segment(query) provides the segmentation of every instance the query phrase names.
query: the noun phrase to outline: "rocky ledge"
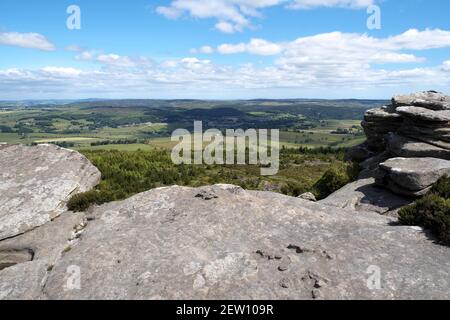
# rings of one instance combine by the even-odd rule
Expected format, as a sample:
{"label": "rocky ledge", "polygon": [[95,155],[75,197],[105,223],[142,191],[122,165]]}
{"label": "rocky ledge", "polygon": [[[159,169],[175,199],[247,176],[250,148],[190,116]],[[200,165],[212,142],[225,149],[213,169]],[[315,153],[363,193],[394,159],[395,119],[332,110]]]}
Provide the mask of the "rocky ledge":
{"label": "rocky ledge", "polygon": [[398,195],[409,197],[416,197],[424,195],[435,182],[444,175],[450,175],[450,97],[435,91],[429,91],[406,95],[394,96],[390,105],[367,111],[362,125],[367,137],[367,142],[351,150],[348,154],[348,159],[361,163],[361,166],[364,170],[360,178],[375,178],[377,185],[385,188]]}
{"label": "rocky ledge", "polygon": [[[358,206],[359,210],[335,194],[331,205],[324,202],[313,202],[267,192],[246,191],[236,186],[220,185],[195,189],[175,186],[148,191],[124,201],[106,204],[83,214],[61,211],[61,202],[82,182],[73,178],[74,169],[90,182],[77,190],[93,185],[98,173],[80,154],[55,147],[8,147],[2,150],[2,167],[7,172],[17,172],[16,178],[3,175],[1,185],[13,186],[17,192],[0,193],[0,201],[12,216],[22,214],[23,210],[18,204],[16,193],[27,195],[27,208],[41,208],[41,202],[48,201],[52,204],[32,212],[56,218],[43,220],[34,228],[21,229],[21,233],[0,242],[0,299],[450,299],[450,251],[448,247],[438,246],[421,228],[397,226],[394,218],[374,213],[371,205]],[[391,210],[383,202],[383,194],[370,192],[373,181],[369,179],[348,188],[358,198],[378,199],[377,207]],[[47,188],[48,198],[31,196],[36,185]],[[55,176],[59,176],[59,184],[70,185],[61,192],[53,192]],[[52,167],[46,172],[29,168],[32,164],[35,168]],[[5,154],[15,161],[4,161]]]}

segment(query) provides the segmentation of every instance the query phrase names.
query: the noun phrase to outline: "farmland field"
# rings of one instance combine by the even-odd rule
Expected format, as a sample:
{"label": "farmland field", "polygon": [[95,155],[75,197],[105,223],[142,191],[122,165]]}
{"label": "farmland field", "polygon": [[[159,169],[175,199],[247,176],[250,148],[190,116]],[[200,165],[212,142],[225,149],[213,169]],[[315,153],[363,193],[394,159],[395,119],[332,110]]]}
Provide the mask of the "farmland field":
{"label": "farmland field", "polygon": [[280,129],[281,145],[290,148],[304,147],[311,148],[327,147],[342,148],[353,146],[364,141],[364,136],[360,124],[364,111],[383,102],[375,101],[336,101],[306,100],[204,101],[114,100],[109,101],[85,102],[58,105],[6,106],[0,110],[0,142],[29,144],[44,143],[53,143],[76,149],[109,150],[113,149],[128,150],[159,148],[170,149],[176,144],[169,139],[174,129],[183,128],[192,131],[194,121],[203,121],[204,129],[215,128],[221,129]]}
{"label": "farmland field", "polygon": [[[183,101],[124,100],[120,101],[104,101],[72,103],[63,105],[23,106],[11,106],[0,111],[0,142],[28,144],[52,143],[79,151],[87,156],[102,171],[102,181],[95,192],[82,199],[87,204],[123,199],[136,193],[156,187],[174,184],[196,186],[218,183],[230,183],[249,189],[273,191],[295,196],[310,190],[320,197],[333,190],[323,191],[320,182],[325,173],[332,172],[334,187],[339,187],[351,179],[351,166],[343,161],[343,149],[362,143],[365,139],[360,123],[366,110],[382,103],[378,101],[314,101],[308,100],[258,101]],[[171,141],[172,132],[176,129],[186,129],[192,132],[194,121],[202,121],[203,130],[215,128],[224,131],[228,129],[280,129],[280,169],[277,175],[266,177],[260,175],[260,166],[256,165],[213,165],[175,166],[170,159],[170,152],[178,142]]]}

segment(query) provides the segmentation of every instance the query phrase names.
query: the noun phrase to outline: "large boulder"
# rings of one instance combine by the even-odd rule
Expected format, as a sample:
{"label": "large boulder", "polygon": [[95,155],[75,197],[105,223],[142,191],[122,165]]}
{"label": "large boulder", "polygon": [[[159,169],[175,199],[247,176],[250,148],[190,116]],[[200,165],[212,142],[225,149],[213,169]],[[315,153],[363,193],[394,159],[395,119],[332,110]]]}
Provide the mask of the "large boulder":
{"label": "large boulder", "polygon": [[382,185],[387,185],[393,192],[413,196],[420,196],[427,192],[432,185],[445,175],[450,175],[450,161],[436,158],[394,158],[380,164],[380,169],[384,174],[383,178],[379,180]]}
{"label": "large boulder", "polygon": [[19,235],[47,223],[58,216],[66,210],[66,203],[72,195],[90,190],[100,181],[101,175],[98,169],[91,164],[86,158],[77,152],[65,149],[52,145],[41,145],[33,147],[19,145],[3,146],[0,150],[0,199],[0,240]]}

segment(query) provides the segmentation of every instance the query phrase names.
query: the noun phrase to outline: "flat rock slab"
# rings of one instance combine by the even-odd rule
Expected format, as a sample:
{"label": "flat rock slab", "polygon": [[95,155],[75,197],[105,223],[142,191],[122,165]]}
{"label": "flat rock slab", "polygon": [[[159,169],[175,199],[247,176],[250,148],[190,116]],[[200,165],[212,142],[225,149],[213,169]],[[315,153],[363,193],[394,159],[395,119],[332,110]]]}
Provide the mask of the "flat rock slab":
{"label": "flat rock slab", "polygon": [[340,208],[348,209],[360,213],[371,212],[381,214],[389,214],[393,213],[400,208],[411,203],[411,200],[398,196],[383,188],[376,186],[374,178],[369,178],[367,179],[362,179],[347,185],[320,202],[322,204]]}
{"label": "flat rock slab", "polygon": [[424,121],[435,122],[450,122],[450,110],[435,111],[421,107],[411,106],[405,106],[397,108],[397,112],[405,116]]}
{"label": "flat rock slab", "polygon": [[370,122],[373,121],[381,121],[385,122],[388,121],[401,122],[402,118],[399,114],[392,110],[390,110],[386,107],[381,107],[383,108],[376,108],[368,110],[365,114],[365,120]]}
{"label": "flat rock slab", "polygon": [[398,157],[411,158],[426,157],[437,158],[446,160],[450,160],[450,150],[442,148],[423,142],[409,138],[396,134],[390,134],[387,140],[387,150],[391,153]]}
{"label": "flat rock slab", "polygon": [[[433,243],[419,228],[393,226],[390,218],[370,213],[363,214],[268,192],[245,191],[236,186],[218,185],[197,189],[174,187],[158,189],[137,195],[125,201],[107,204],[95,209],[93,215],[96,219],[88,224],[79,242],[59,260],[48,276],[43,292],[48,299],[450,299],[450,249]],[[381,271],[381,289],[373,288],[370,279],[374,269]],[[200,193],[215,195],[210,201],[196,196]],[[30,274],[30,282],[36,277]],[[74,283],[80,286],[67,286]]]}
{"label": "flat rock slab", "polygon": [[439,180],[443,175],[450,175],[450,161],[436,158],[394,158],[380,164],[380,168],[387,173],[386,178],[404,189],[414,191],[420,191],[429,187]]}
{"label": "flat rock slab", "polygon": [[65,211],[66,203],[73,194],[88,191],[100,182],[101,175],[98,169],[91,164],[86,158],[77,152],[50,145],[41,145],[33,147],[28,147],[20,145],[15,145],[1,148],[0,154],[0,240],[19,235],[47,223]]}
{"label": "flat rock slab", "polygon": [[450,97],[438,92],[434,91],[427,91],[425,92],[420,92],[409,95],[398,95],[393,98],[393,105],[397,107],[400,106],[418,106],[433,110],[450,110]]}

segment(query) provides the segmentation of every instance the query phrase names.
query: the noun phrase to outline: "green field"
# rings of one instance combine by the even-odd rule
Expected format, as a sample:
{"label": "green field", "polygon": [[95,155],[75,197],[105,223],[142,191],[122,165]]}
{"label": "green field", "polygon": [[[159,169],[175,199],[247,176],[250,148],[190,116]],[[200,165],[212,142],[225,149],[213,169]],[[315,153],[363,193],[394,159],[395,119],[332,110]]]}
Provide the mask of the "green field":
{"label": "green field", "polygon": [[[365,138],[360,123],[366,109],[372,107],[375,102],[315,101],[292,100],[274,101],[162,101],[140,100],[136,101],[110,101],[36,107],[12,107],[0,113],[0,142],[28,144],[53,143],[65,148],[77,150],[86,155],[102,172],[102,180],[97,189],[82,195],[72,201],[73,208],[79,209],[94,203],[102,203],[126,198],[134,194],[157,187],[176,184],[190,186],[198,186],[222,183],[239,185],[247,189],[272,191],[297,196],[303,192],[312,191],[319,197],[324,197],[351,180],[351,175],[346,172],[353,167],[343,161],[344,149],[364,142]],[[174,165],[170,157],[171,151],[178,142],[171,141],[171,134],[176,129],[182,128],[192,132],[194,121],[202,121],[204,130],[216,128],[223,132],[227,129],[280,129],[280,171],[274,176],[261,176],[261,167],[257,165]]]}
{"label": "green field", "polygon": [[127,100],[123,101],[105,101],[36,107],[11,107],[5,110],[0,110],[0,142],[29,144],[42,143],[54,143],[77,149],[110,150],[136,150],[140,148],[171,148],[176,144],[170,141],[171,132],[181,127],[192,131],[194,120],[203,121],[205,130],[209,128],[227,129],[250,128],[279,129],[281,133],[281,144],[288,148],[305,147],[311,148],[328,147],[340,148],[352,146],[363,142],[364,138],[360,125],[364,111],[378,102],[332,101],[274,100],[262,101],[190,101]]}

